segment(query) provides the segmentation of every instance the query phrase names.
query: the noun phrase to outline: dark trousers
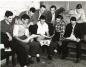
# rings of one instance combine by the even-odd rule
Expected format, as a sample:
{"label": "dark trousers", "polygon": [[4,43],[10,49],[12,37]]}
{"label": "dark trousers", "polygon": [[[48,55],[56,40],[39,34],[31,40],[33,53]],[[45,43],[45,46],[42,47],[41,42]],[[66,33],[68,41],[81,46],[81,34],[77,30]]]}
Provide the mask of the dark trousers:
{"label": "dark trousers", "polygon": [[18,60],[21,66],[27,65],[28,61],[27,58],[28,60],[28,55],[25,49],[19,42],[20,41],[18,41],[14,38],[13,38],[11,47],[14,53],[15,52],[17,54]]}
{"label": "dark trousers", "polygon": [[60,47],[58,43],[58,41],[53,42],[53,40],[50,44],[50,46],[45,46],[47,45],[42,46],[42,50],[45,51],[45,49],[47,49],[47,53],[48,55],[52,55],[53,57],[54,53],[54,49],[58,50],[60,53]]}
{"label": "dark trousers", "polygon": [[5,45],[4,46],[5,48],[9,48],[11,45],[10,40],[9,42],[8,38],[7,34],[6,34],[2,32],[1,33],[1,43]]}
{"label": "dark trousers", "polygon": [[55,34],[52,39],[53,42],[58,41],[59,41],[60,36],[60,32],[55,32]]}
{"label": "dark trousers", "polygon": [[34,57],[37,55],[35,54],[40,54],[41,48],[41,46],[39,42],[38,41],[34,41],[27,44],[29,44],[29,55],[33,56]]}
{"label": "dark trousers", "polygon": [[[10,47],[12,50],[11,54],[12,54],[12,63],[13,63],[13,66],[15,64],[14,61],[16,60],[14,58],[15,52],[17,55],[18,56],[18,59],[21,66],[23,66],[27,64],[27,58],[28,58],[28,54],[27,54],[26,48],[24,47],[24,45],[21,44],[18,40],[15,39],[15,38],[12,38],[12,41],[10,41],[8,40],[8,36],[5,33],[1,33],[1,43],[3,43],[5,47],[5,48],[9,48]],[[7,61],[10,61],[8,60],[9,59],[9,56],[8,55],[10,54],[8,52],[6,52],[6,58],[7,58]],[[7,63],[8,63],[8,62]]]}
{"label": "dark trousers", "polygon": [[[6,48],[10,48],[8,47],[13,48],[11,47],[12,45],[12,41],[10,41],[9,42],[8,37],[5,33],[1,32],[1,43],[4,44],[5,49]],[[12,55],[12,63],[14,67],[15,63],[14,59],[16,58],[14,58],[15,52],[13,50],[10,52],[5,51],[7,52],[5,52],[6,62],[7,66],[9,63],[9,56]]]}
{"label": "dark trousers", "polygon": [[64,40],[62,43],[61,50],[62,54],[62,58],[63,58],[67,57],[68,53],[68,47],[69,43],[75,43],[72,45],[75,45],[76,51],[76,58],[78,59],[80,56],[80,52],[81,46],[80,42],[78,42],[70,40]]}

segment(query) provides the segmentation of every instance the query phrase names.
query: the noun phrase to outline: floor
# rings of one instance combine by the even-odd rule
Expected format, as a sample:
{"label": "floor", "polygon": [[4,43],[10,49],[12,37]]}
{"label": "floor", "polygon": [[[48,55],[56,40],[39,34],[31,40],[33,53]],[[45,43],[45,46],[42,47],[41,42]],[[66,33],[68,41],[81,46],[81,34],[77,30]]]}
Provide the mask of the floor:
{"label": "floor", "polygon": [[[75,59],[74,55],[68,55],[70,56],[65,59],[64,60],[60,59],[61,58],[57,55],[56,54],[53,58],[53,60],[48,60],[46,56],[41,56],[41,60],[38,64],[35,60],[37,59],[33,58],[34,62],[35,63],[28,66],[29,67],[86,67],[86,56],[80,59],[82,60],[78,63],[73,62],[75,61]],[[8,67],[12,67],[12,64],[11,61]],[[7,65],[5,64],[0,67],[7,67]],[[20,67],[19,63],[18,65],[17,63],[15,67]]]}

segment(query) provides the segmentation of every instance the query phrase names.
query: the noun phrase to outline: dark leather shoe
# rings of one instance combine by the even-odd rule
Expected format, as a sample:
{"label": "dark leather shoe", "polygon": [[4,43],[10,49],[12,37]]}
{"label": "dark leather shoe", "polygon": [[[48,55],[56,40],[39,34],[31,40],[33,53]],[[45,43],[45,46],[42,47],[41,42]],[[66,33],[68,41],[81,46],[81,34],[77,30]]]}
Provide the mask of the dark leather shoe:
{"label": "dark leather shoe", "polygon": [[52,60],[52,55],[48,55],[48,59],[51,60]]}
{"label": "dark leather shoe", "polygon": [[28,63],[33,64],[34,62],[31,57],[30,59],[29,57],[28,62]]}
{"label": "dark leather shoe", "polygon": [[40,62],[40,57],[36,57],[36,61],[39,62]]}
{"label": "dark leather shoe", "polygon": [[80,62],[80,58],[76,58],[75,63],[79,63]]}

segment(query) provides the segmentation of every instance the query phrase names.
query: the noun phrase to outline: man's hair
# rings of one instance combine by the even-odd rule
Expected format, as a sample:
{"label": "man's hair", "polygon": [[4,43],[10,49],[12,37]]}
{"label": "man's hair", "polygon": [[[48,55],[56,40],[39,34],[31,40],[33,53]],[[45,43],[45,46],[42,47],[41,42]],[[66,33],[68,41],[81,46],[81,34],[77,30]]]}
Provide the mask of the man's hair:
{"label": "man's hair", "polygon": [[21,18],[19,16],[15,16],[12,21],[14,22],[12,23],[15,23],[15,19],[17,19],[17,20]]}
{"label": "man's hair", "polygon": [[57,15],[56,18],[57,20],[57,18],[62,19],[63,19],[63,16],[61,15]]}
{"label": "man's hair", "polygon": [[81,4],[77,4],[76,9],[81,9],[82,7],[82,5]]}
{"label": "man's hair", "polygon": [[22,17],[20,18],[25,20],[26,19],[30,19],[30,17],[26,14],[25,14],[21,16]]}
{"label": "man's hair", "polygon": [[39,19],[42,20],[40,19],[46,20],[46,17],[43,15],[41,15]]}
{"label": "man's hair", "polygon": [[6,17],[13,16],[13,13],[10,11],[6,11],[5,14]]}
{"label": "man's hair", "polygon": [[56,11],[56,7],[57,6],[53,5],[49,8],[52,9],[50,8],[55,8]]}
{"label": "man's hair", "polygon": [[31,12],[35,13],[36,9],[33,7],[31,7],[30,10]]}
{"label": "man's hair", "polygon": [[71,16],[70,21],[76,21],[76,17],[72,17]]}
{"label": "man's hair", "polygon": [[40,5],[40,8],[43,8],[41,7],[46,8],[46,6],[44,5]]}

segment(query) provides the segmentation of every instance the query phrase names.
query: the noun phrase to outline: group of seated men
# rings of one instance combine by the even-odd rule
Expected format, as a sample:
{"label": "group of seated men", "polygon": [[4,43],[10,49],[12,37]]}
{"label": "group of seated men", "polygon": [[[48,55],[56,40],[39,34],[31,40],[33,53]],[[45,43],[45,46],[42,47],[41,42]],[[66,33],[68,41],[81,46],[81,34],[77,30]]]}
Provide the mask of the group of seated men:
{"label": "group of seated men", "polygon": [[[80,56],[80,46],[83,39],[82,40],[83,36],[85,41],[85,37],[84,36],[86,33],[85,26],[86,28],[86,23],[77,23],[76,18],[77,17],[71,17],[70,19],[70,23],[66,24],[66,22],[64,22],[63,17],[61,14],[61,12],[64,12],[64,9],[60,9],[63,11],[57,11],[57,13],[55,12],[56,10],[56,6],[54,5],[53,4],[50,8],[51,11],[46,11],[46,9],[45,5],[41,5],[39,10],[37,10],[33,7],[31,7],[29,11],[22,12],[19,16],[15,16],[13,19],[13,13],[10,11],[6,11],[5,15],[5,19],[1,21],[1,43],[4,43],[5,49],[5,51],[10,51],[11,49],[14,55],[16,53],[18,58],[19,64],[20,62],[21,67],[27,67],[27,64],[33,63],[32,58],[32,57],[36,57],[37,62],[40,62],[40,54],[41,50],[43,51],[45,50],[43,46],[46,46],[47,50],[47,56],[49,60],[50,58],[50,61],[55,53],[61,54],[61,58],[64,59],[68,54],[68,50],[67,46],[69,42],[74,42],[76,45],[76,49],[77,49],[76,53],[76,57],[79,58]],[[83,31],[81,30],[84,29]]]}

